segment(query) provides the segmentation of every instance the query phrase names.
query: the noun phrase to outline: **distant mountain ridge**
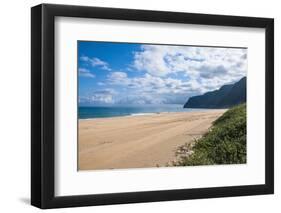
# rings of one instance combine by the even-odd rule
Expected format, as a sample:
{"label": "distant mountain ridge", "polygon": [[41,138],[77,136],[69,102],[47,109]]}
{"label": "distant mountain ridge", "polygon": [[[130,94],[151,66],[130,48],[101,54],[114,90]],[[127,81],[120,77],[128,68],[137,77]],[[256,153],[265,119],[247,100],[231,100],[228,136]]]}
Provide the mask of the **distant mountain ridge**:
{"label": "distant mountain ridge", "polygon": [[237,82],[233,84],[227,85],[222,86],[219,90],[208,92],[202,95],[196,96],[194,96],[188,99],[188,101],[184,104],[184,108],[210,108],[208,109],[215,108],[228,108],[233,106],[239,104],[246,102],[246,77],[244,77]]}

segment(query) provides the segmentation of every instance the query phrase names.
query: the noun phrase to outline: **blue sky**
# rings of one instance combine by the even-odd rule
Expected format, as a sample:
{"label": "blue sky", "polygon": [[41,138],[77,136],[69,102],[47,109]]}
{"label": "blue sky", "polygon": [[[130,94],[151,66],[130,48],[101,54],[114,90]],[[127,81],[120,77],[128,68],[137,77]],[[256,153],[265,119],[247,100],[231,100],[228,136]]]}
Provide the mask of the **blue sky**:
{"label": "blue sky", "polygon": [[220,48],[204,47],[161,45],[151,45],[120,43],[84,41],[78,41],[78,67],[79,89],[79,105],[103,106],[112,105],[145,105],[184,104],[190,96],[202,94],[205,92],[217,89],[222,85],[235,82],[246,75],[247,65],[247,49],[231,48]]}

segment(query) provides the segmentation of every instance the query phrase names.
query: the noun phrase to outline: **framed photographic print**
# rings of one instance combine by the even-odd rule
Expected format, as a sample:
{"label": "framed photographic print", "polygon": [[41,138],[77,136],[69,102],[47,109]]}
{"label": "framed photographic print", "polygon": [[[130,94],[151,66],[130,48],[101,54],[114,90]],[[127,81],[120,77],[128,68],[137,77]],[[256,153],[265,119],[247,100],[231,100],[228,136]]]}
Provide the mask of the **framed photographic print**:
{"label": "framed photographic print", "polygon": [[41,208],[52,208],[189,199],[268,194],[274,193],[274,20],[269,18],[261,18],[137,10],[43,4],[31,8],[31,59],[32,120],[31,155],[31,204]]}

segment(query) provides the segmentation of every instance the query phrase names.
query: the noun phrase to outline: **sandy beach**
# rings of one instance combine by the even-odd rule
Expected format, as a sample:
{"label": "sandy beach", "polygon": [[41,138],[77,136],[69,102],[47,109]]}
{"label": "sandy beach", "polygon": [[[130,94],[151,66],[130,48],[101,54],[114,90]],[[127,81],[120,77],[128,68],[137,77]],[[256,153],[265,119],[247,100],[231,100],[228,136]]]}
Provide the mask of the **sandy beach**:
{"label": "sandy beach", "polygon": [[186,112],[164,113],[148,115],[107,118],[103,118],[88,120],[79,120],[78,165],[78,170],[108,169],[137,168],[163,166],[175,159],[175,154],[177,147],[190,142],[196,138],[207,132],[213,121],[223,114],[226,110],[210,110],[194,112]]}

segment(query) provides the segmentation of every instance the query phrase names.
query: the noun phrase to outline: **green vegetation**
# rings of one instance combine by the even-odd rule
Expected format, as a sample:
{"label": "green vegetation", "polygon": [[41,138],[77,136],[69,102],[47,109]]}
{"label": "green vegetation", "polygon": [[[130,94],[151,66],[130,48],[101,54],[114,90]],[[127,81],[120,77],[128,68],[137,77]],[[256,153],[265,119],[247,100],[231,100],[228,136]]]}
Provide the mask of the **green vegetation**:
{"label": "green vegetation", "polygon": [[186,156],[182,156],[180,160],[175,165],[182,166],[207,165],[220,164],[239,164],[246,163],[246,104],[242,104],[232,108],[227,111],[220,117],[214,122],[212,128],[201,138],[195,142],[192,148],[192,153]]}

